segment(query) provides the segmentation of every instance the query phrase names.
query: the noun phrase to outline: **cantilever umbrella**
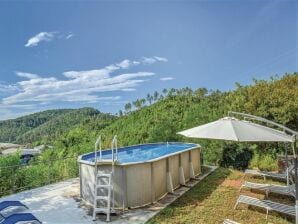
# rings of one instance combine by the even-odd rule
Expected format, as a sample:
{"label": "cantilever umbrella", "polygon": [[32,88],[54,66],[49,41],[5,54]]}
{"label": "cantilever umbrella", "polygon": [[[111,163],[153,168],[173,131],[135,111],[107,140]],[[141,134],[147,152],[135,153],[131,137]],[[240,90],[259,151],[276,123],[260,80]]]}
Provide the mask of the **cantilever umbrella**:
{"label": "cantilever umbrella", "polygon": [[[234,117],[225,117],[216,121],[212,122],[196,127],[182,131],[177,133],[188,137],[194,138],[211,139],[226,140],[242,142],[289,142],[293,143],[293,150],[294,156],[295,154],[295,138],[298,133],[290,129],[281,125],[265,119],[252,115],[234,112],[230,112],[230,113],[238,116],[242,116],[245,120],[241,120]],[[297,169],[297,159],[295,155],[295,166],[296,198],[296,224],[298,224],[298,194]],[[267,123],[283,129],[282,131],[253,122],[250,120],[254,120]],[[289,135],[284,132],[286,132],[293,134]]]}
{"label": "cantilever umbrella", "polygon": [[240,120],[233,117],[223,117],[225,118],[196,127],[186,130],[177,133],[189,137],[194,138],[211,139],[228,140],[232,141],[245,142],[293,142],[293,137],[286,134],[278,130],[245,120]]}

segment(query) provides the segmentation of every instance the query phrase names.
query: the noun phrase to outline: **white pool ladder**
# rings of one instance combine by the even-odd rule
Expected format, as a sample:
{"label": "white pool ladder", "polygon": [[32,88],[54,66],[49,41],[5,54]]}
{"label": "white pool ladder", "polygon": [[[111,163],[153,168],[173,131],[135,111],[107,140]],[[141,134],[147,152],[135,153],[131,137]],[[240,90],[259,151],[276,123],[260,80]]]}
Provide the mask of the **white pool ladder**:
{"label": "white pool ladder", "polygon": [[[100,160],[98,161],[102,160],[101,136],[99,136],[95,144],[95,161],[94,159],[95,165],[95,169],[94,177],[95,175],[94,194],[93,217],[94,222],[96,219],[96,214],[99,213],[105,213],[107,216],[106,221],[108,222],[110,221],[111,207],[111,203],[112,205],[112,209],[114,213],[114,192],[112,180],[113,179],[114,167],[115,161],[117,161],[118,157],[117,136],[115,135],[113,139],[111,144],[112,156],[112,172],[110,173],[106,173],[98,172],[98,166],[97,151],[99,146],[100,154]],[[102,195],[98,195],[99,192],[103,192],[106,194]],[[98,207],[98,202],[101,201],[101,207]],[[114,151],[116,148],[116,156],[114,155]],[[102,206],[103,201],[104,203],[105,206]],[[105,179],[108,181],[103,181]],[[111,199],[112,196],[112,201]]]}
{"label": "white pool ladder", "polygon": [[[111,207],[111,196],[113,191],[112,178],[112,174],[110,173],[107,174],[103,173],[98,173],[96,176],[95,190],[94,199],[93,219],[95,222],[96,218],[96,214],[99,213],[105,213],[107,217],[106,216],[106,221],[109,222],[110,221]],[[98,195],[98,190],[100,190],[100,192],[104,192],[107,194],[102,195]],[[104,183],[103,179],[107,179],[108,180]],[[100,207],[98,207],[98,203],[100,200]]]}

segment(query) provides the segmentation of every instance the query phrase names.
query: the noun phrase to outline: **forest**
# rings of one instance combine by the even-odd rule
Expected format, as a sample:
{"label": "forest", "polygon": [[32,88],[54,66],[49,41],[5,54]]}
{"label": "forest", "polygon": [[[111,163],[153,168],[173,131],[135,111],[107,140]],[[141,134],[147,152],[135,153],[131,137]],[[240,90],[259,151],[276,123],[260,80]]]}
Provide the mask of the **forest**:
{"label": "forest", "polygon": [[115,116],[108,114],[104,114],[93,108],[81,108],[79,109],[63,109],[49,110],[36,113],[13,119],[2,121],[0,121],[0,142],[6,142],[24,144],[42,142],[51,142],[49,141],[59,138],[63,134],[69,131],[73,128],[80,124],[87,123],[91,123],[95,120],[100,120],[111,121]]}
{"label": "forest", "polygon": [[126,104],[123,109],[115,116],[108,114],[104,114],[89,108],[84,113],[79,110],[51,111],[47,116],[40,114],[22,118],[16,122],[8,121],[0,123],[1,141],[10,140],[14,142],[38,144],[43,143],[50,143],[54,146],[54,150],[47,150],[30,162],[30,166],[20,167],[18,154],[5,157],[0,157],[0,196],[13,192],[76,176],[78,176],[77,157],[83,153],[92,151],[94,143],[98,135],[103,136],[103,144],[105,148],[109,148],[113,136],[117,134],[119,146],[151,142],[178,141],[192,142],[202,144],[204,164],[217,164],[227,167],[242,169],[248,166],[258,167],[267,170],[277,169],[276,157],[283,152],[284,145],[272,143],[260,144],[237,144],[229,142],[189,139],[179,136],[176,132],[215,120],[228,115],[228,111],[234,111],[252,114],[266,118],[285,125],[297,131],[298,125],[298,73],[286,74],[281,77],[273,77],[268,80],[255,80],[249,85],[242,85],[237,82],[234,90],[224,92],[217,90],[209,90],[205,88],[200,88],[193,90],[187,87],[180,89],[165,89],[160,92],[149,93],[146,97]]}

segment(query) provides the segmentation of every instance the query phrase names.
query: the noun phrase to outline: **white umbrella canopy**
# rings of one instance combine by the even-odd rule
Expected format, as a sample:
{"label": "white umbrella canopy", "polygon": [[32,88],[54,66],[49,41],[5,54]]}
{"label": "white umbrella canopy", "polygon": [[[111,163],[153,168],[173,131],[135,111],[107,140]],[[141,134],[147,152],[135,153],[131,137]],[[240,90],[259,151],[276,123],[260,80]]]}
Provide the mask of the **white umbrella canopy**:
{"label": "white umbrella canopy", "polygon": [[261,125],[245,120],[239,120],[233,117],[225,117],[221,119],[199,126],[179,132],[177,133],[188,137],[195,138],[210,139],[229,140],[233,141],[246,142],[293,142],[295,138],[278,130]]}

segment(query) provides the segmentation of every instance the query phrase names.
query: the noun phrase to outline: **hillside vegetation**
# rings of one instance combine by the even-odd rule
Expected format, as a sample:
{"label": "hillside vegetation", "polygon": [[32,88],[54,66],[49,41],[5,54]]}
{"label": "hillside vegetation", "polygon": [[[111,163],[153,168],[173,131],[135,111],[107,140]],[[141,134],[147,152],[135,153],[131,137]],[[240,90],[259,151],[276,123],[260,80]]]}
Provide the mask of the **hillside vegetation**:
{"label": "hillside vegetation", "polygon": [[67,132],[78,125],[86,123],[90,123],[95,120],[105,120],[109,121],[113,119],[114,116],[107,114],[100,113],[98,110],[91,108],[82,108],[80,109],[67,109],[49,110],[9,120],[0,122],[0,142],[30,143],[38,141],[41,142],[47,142],[59,138],[63,134]]}

